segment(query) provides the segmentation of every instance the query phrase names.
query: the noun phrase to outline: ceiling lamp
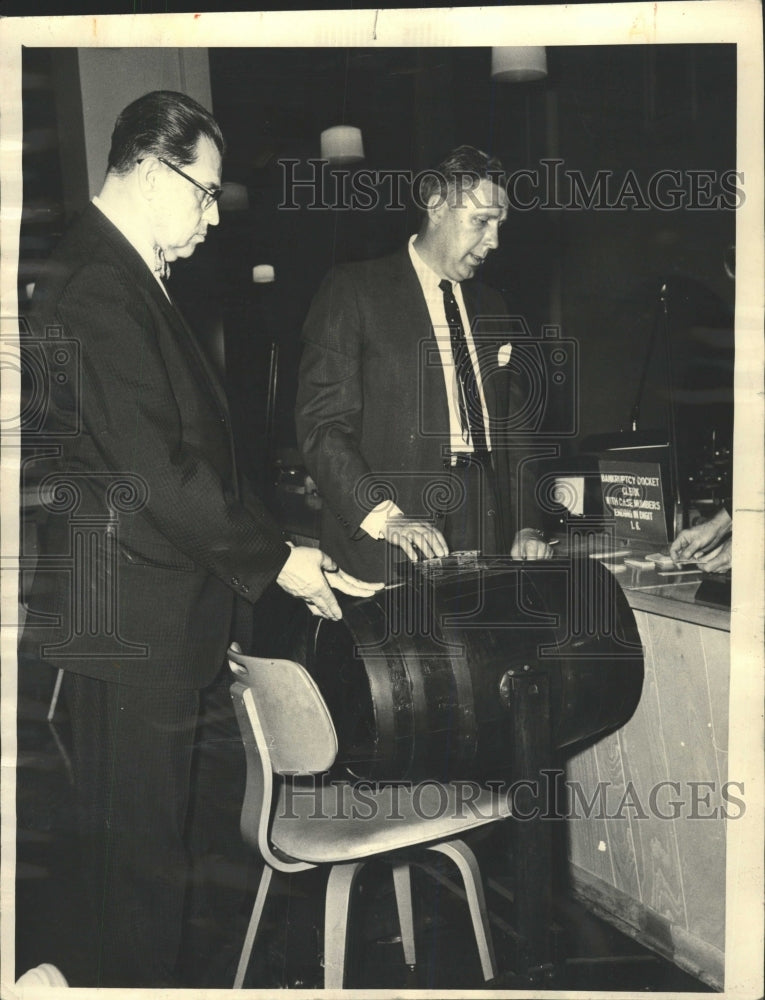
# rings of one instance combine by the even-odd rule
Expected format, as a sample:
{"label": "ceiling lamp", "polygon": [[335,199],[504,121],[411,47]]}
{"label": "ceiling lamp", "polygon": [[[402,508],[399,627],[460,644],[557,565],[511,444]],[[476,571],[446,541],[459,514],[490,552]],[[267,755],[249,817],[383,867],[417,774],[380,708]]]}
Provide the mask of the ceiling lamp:
{"label": "ceiling lamp", "polygon": [[520,46],[518,47],[492,47],[491,76],[495,82],[524,82],[542,79],[547,76],[546,47]]}
{"label": "ceiling lamp", "polygon": [[243,184],[235,182],[223,181],[222,185],[222,194],[219,202],[219,206],[222,211],[246,211],[249,207],[249,200],[247,187]]}
{"label": "ceiling lamp", "polygon": [[269,264],[260,264],[254,266],[252,270],[252,281],[257,284],[266,284],[275,282],[275,271],[273,266]]}
{"label": "ceiling lamp", "polygon": [[364,152],[361,129],[350,126],[343,125],[332,127],[321,132],[321,158],[336,164],[346,164],[360,161],[364,159]]}

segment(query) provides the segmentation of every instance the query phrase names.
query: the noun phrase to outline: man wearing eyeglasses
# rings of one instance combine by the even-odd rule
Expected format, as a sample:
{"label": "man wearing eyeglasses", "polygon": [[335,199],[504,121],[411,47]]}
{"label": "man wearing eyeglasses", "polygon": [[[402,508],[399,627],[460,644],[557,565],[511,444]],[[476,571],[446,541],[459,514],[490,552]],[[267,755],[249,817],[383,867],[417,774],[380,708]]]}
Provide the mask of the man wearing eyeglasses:
{"label": "man wearing eyeglasses", "polygon": [[[349,577],[318,549],[291,547],[261,501],[237,477],[225,395],[219,379],[163,283],[169,263],[191,256],[211,225],[217,225],[224,143],[217,123],[201,106],[182,94],[161,91],[145,95],[127,107],[116,120],[104,187],[63,239],[36,287],[30,323],[37,338],[63,337],[61,351],[77,358],[77,371],[51,372],[44,432],[54,444],[38,462],[41,558],[28,601],[31,611],[48,615],[46,629],[25,629],[19,663],[35,658],[63,671],[62,697],[70,723],[78,832],[85,860],[82,887],[91,909],[92,926],[80,928],[81,954],[59,963],[71,986],[156,987],[179,985],[175,979],[187,875],[184,829],[190,794],[192,752],[202,696],[223,666],[236,606],[253,606],[271,583],[306,601],[314,614],[339,619],[340,609],[330,587],[365,596],[379,589]],[[51,556],[66,570],[52,572]],[[93,970],[81,972],[84,954]]]}
{"label": "man wearing eyeglasses", "polygon": [[[198,244],[205,240],[208,224],[217,225],[219,220],[217,205],[223,190],[218,184],[203,183],[165,157],[157,155],[156,160],[158,164],[183,178],[197,189],[195,206],[186,204],[191,200],[187,197],[173,202],[174,212],[167,214],[175,218],[163,218],[164,213],[160,213],[155,234],[155,246],[167,263],[176,259],[190,256]],[[216,155],[217,149],[210,140],[203,136],[199,141],[195,166],[207,175],[220,174],[220,155]],[[143,158],[136,161],[136,165],[142,168],[145,176],[151,171],[151,158]],[[103,201],[97,198],[96,202],[103,210]],[[104,211],[108,216],[108,207]]]}

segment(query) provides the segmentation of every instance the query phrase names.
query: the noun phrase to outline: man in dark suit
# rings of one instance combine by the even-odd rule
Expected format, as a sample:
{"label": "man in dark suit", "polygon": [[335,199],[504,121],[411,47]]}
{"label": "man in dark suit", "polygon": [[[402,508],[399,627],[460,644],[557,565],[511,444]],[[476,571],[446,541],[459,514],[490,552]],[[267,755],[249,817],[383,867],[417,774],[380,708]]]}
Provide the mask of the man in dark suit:
{"label": "man in dark suit", "polygon": [[524,456],[513,433],[524,392],[511,372],[505,305],[499,293],[470,280],[497,243],[507,212],[507,198],[499,180],[501,164],[473,147],[461,146],[421,180],[424,222],[407,247],[387,258],[336,267],[324,280],[305,322],[297,406],[297,432],[307,466],[324,498],[321,547],[367,581],[395,575],[397,559],[441,556],[455,549],[525,558],[547,558],[553,553],[539,530],[531,483],[524,475]]}
{"label": "man in dark suit", "polygon": [[[252,606],[271,583],[306,601],[315,614],[337,619],[341,612],[329,585],[362,596],[375,590],[348,576],[319,550],[291,546],[260,500],[238,481],[226,400],[219,379],[163,284],[169,262],[189,257],[218,218],[223,140],[216,121],[198,104],[181,93],[159,91],[129,104],[116,121],[104,187],[61,242],[35,289],[31,326],[37,338],[64,338],[78,359],[77,377],[51,378],[45,434],[58,443],[56,455],[36,462],[41,510],[40,560],[29,602],[34,612],[51,614],[52,627],[25,632],[21,650],[67,672],[62,686],[72,728],[74,774],[80,836],[87,856],[84,884],[94,925],[82,928],[82,948],[93,956],[90,980],[74,985],[156,987],[172,985],[181,931],[187,861],[184,841],[193,745],[202,691],[223,667],[236,602]],[[69,572],[52,571],[55,556],[71,563]]]}

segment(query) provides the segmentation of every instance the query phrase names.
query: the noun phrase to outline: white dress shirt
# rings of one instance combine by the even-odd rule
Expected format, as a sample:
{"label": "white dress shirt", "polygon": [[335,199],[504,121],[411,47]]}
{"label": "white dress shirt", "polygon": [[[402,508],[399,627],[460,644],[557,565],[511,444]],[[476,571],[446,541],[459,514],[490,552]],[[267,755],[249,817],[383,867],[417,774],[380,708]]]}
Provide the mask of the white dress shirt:
{"label": "white dress shirt", "polygon": [[[450,330],[446,318],[443,292],[439,285],[442,277],[432,270],[419,255],[414,244],[416,234],[409,239],[408,249],[411,261],[422,288],[441,359],[448,407],[450,431],[450,449],[452,454],[461,453],[471,454],[473,450],[472,442],[464,442],[459,410],[459,391],[451,344]],[[475,347],[459,282],[452,282],[453,293],[459,310],[468,350],[474,370],[483,413],[487,447],[491,448],[489,432],[489,419]],[[403,513],[391,499],[376,506],[359,526],[374,539],[382,538],[386,519]]]}
{"label": "white dress shirt", "polygon": [[[473,444],[464,442],[459,410],[459,391],[451,344],[450,330],[446,320],[443,292],[438,284],[443,279],[425,263],[418,253],[414,244],[416,236],[412,236],[409,241],[409,255],[423,291],[442,362],[449,414],[450,432],[450,449],[452,453],[473,453]],[[474,370],[483,413],[487,447],[491,448],[489,432],[489,419],[475,347],[459,282],[452,282],[453,293],[458,306],[469,354]]]}

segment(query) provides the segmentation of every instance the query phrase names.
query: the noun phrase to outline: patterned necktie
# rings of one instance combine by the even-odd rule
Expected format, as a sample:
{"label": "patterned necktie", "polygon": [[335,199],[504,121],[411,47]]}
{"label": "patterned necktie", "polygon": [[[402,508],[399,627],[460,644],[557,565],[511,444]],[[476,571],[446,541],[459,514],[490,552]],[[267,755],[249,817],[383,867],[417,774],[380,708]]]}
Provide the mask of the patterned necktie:
{"label": "patterned necktie", "polygon": [[163,250],[159,247],[155,245],[154,252],[154,273],[165,282],[170,278],[170,267],[165,258]]}
{"label": "patterned necktie", "polygon": [[458,400],[462,437],[465,444],[472,443],[475,452],[486,452],[487,445],[481,400],[474,368],[470,356],[458,305],[454,295],[451,282],[444,278],[439,284],[439,288],[443,291],[445,315],[450,331],[450,339],[458,387]]}

